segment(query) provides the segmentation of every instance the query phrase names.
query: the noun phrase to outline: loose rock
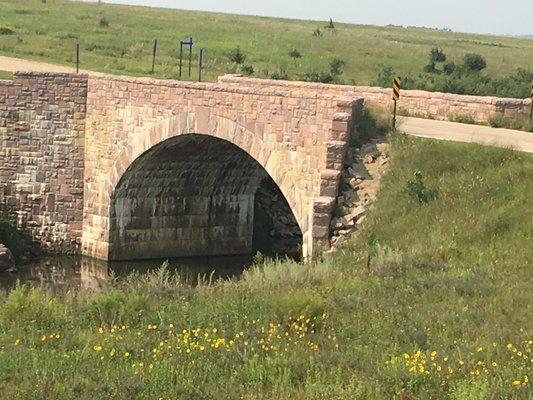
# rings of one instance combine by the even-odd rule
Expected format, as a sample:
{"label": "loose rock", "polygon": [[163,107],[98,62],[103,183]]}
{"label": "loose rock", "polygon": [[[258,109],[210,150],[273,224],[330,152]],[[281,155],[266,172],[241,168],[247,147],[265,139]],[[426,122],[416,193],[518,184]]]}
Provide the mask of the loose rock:
{"label": "loose rock", "polygon": [[5,245],[1,244],[0,244],[0,272],[2,272],[10,270],[15,268],[15,261],[13,256],[10,250]]}

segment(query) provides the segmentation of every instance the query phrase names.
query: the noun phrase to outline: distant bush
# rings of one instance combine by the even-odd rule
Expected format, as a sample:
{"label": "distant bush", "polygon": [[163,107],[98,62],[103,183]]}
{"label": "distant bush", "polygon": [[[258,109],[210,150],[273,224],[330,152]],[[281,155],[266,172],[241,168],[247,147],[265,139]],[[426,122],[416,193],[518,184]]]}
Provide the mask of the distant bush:
{"label": "distant bush", "polygon": [[230,51],[228,56],[230,60],[231,61],[237,64],[243,64],[245,61],[247,56],[243,53],[239,46],[238,48],[233,49]]}
{"label": "distant bush", "polygon": [[456,64],[452,61],[445,64],[444,64],[443,68],[443,72],[448,75],[449,75],[453,74],[456,70]]}
{"label": "distant bush", "polygon": [[347,63],[343,60],[339,58],[335,58],[330,61],[330,71],[332,75],[337,76],[342,74],[343,73],[342,69],[345,65]]}
{"label": "distant bush", "polygon": [[321,32],[320,28],[318,28],[313,31],[312,36],[317,37],[322,37],[323,35],[322,30]]}
{"label": "distant bush", "polygon": [[35,13],[31,10],[27,9],[17,9],[16,11],[15,9],[15,14],[24,15],[31,15]]}
{"label": "distant bush", "polygon": [[287,80],[289,77],[285,69],[283,68],[278,68],[277,70],[269,74],[268,76],[270,79],[279,80]]}
{"label": "distant bush", "polygon": [[[464,57],[463,64],[457,64],[452,61],[446,62],[441,72],[433,61],[426,65],[421,73],[404,77],[402,84],[402,89],[417,89],[450,93],[517,98],[526,98],[529,93],[529,84],[533,79],[533,70],[517,69],[512,75],[505,77],[491,77],[482,72],[486,63],[482,56],[471,54]],[[390,87],[396,72],[389,66],[382,65],[378,69],[376,77],[372,82],[373,86]]]}
{"label": "distant bush", "polygon": [[378,66],[378,70],[376,78],[374,81],[372,81],[371,85],[375,86],[386,87],[390,87],[392,84],[394,79],[395,73],[392,67],[383,65],[379,65],[381,66]]}
{"label": "distant bush", "polygon": [[473,53],[469,53],[471,54],[466,54],[463,60],[463,65],[470,71],[480,71],[486,68],[487,64],[486,61],[481,55]]}
{"label": "distant bush", "polygon": [[328,29],[335,29],[335,27],[332,19],[330,17],[329,24],[325,27]]}
{"label": "distant bush", "polygon": [[440,62],[445,62],[447,58],[445,54],[441,48],[433,48],[430,52],[430,61],[435,63]]}
{"label": "distant bush", "polygon": [[242,65],[240,69],[242,74],[249,76],[254,74],[254,69],[252,65]]}
{"label": "distant bush", "polygon": [[295,59],[300,58],[302,57],[301,53],[296,49],[293,49],[289,54],[289,56]]}
{"label": "distant bush", "polygon": [[105,28],[109,26],[109,21],[104,17],[102,17],[99,22],[100,27]]}
{"label": "distant bush", "polygon": [[10,35],[15,33],[15,29],[10,26],[5,24],[0,24],[0,35]]}
{"label": "distant bush", "polygon": [[305,81],[309,82],[328,83],[333,83],[335,80],[335,76],[328,72],[322,71],[312,71],[303,75],[302,80]]}

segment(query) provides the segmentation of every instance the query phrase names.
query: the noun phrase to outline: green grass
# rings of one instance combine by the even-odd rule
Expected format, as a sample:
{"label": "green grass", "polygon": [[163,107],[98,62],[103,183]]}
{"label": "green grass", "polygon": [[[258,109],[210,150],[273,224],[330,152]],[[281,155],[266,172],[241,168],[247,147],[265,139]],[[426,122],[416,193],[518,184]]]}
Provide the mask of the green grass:
{"label": "green grass", "polygon": [[[0,23],[15,33],[0,35],[0,54],[73,65],[75,61],[74,45],[79,38],[82,48],[81,67],[102,72],[132,75],[148,75],[151,67],[151,50],[154,37],[159,40],[159,53],[155,76],[176,78],[180,39],[191,36],[197,39],[197,49],[204,46],[206,53],[205,78],[212,81],[220,74],[240,71],[229,59],[229,52],[239,46],[247,56],[245,64],[253,65],[255,76],[262,77],[286,71],[290,78],[296,79],[312,72],[329,72],[329,62],[336,57],[345,60],[343,82],[355,84],[368,84],[375,79],[379,65],[388,65],[403,76],[418,74],[427,63],[429,50],[436,46],[443,48],[449,59],[459,60],[467,53],[479,53],[487,59],[488,65],[487,73],[492,76],[508,76],[518,67],[533,69],[533,41],[524,39],[445,32],[426,29],[413,29],[342,24],[336,23],[334,32],[325,28],[326,22],[302,21],[117,5],[78,3],[59,0],[0,0]],[[301,53],[302,58],[292,59],[289,54],[295,49]],[[319,27],[324,34],[320,37],[313,37],[312,32]],[[108,26],[101,26],[101,19],[108,21]],[[198,76],[194,67],[193,77]]]}
{"label": "green grass", "polygon": [[[128,399],[471,399],[530,399],[533,395],[531,382],[524,384],[526,374],[531,379],[533,324],[532,264],[533,156],[509,150],[399,136],[392,138],[391,167],[383,179],[381,190],[361,234],[341,251],[312,265],[273,261],[253,268],[240,279],[201,284],[194,289],[180,284],[165,270],[112,283],[107,293],[74,292],[51,296],[39,290],[15,289],[0,305],[0,392],[2,398],[30,399],[99,398]],[[419,192],[433,194],[419,202]]]}
{"label": "green grass", "polygon": [[12,73],[7,71],[1,71],[0,69],[0,79],[11,80],[12,78]]}

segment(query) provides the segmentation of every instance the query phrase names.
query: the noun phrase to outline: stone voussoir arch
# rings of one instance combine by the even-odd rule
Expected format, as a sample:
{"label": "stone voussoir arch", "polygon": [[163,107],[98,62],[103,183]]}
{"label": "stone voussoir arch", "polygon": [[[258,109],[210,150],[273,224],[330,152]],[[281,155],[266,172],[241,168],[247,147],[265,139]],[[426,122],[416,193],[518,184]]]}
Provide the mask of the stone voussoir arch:
{"label": "stone voussoir arch", "polygon": [[[262,132],[253,132],[237,122],[227,117],[218,114],[207,108],[194,109],[183,111],[158,119],[154,124],[135,133],[130,141],[117,155],[107,175],[107,190],[110,201],[113,193],[130,166],[144,154],[160,144],[170,139],[185,135],[196,135],[209,136],[227,141],[240,149],[257,162],[268,174],[276,184],[287,201],[293,213],[305,240],[312,241],[312,232],[309,227],[313,211],[313,205],[311,200],[307,205],[302,204],[296,192],[292,186],[294,182],[290,179],[285,179],[287,172],[286,166],[278,160],[271,160],[271,155],[275,152],[283,152],[283,146],[272,147],[266,144],[262,137]],[[312,243],[306,245],[311,248]]]}

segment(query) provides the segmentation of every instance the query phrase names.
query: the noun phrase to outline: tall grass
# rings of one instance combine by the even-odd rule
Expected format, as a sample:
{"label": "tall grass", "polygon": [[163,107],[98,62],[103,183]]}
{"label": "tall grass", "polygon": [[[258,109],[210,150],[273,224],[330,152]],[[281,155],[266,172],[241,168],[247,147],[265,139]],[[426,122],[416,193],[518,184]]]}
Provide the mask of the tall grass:
{"label": "tall grass", "polygon": [[[375,207],[370,210],[361,233],[337,253],[305,266],[289,261],[259,261],[239,279],[202,281],[194,288],[183,284],[166,269],[110,282],[110,289],[103,293],[78,291],[55,295],[23,287],[15,289],[0,304],[0,391],[2,398],[227,399],[530,399],[533,394],[530,375],[533,345],[531,251],[533,156],[509,150],[399,136],[392,136],[391,169],[385,174]],[[426,186],[439,192],[430,202],[420,202],[405,189],[417,170]]]}

